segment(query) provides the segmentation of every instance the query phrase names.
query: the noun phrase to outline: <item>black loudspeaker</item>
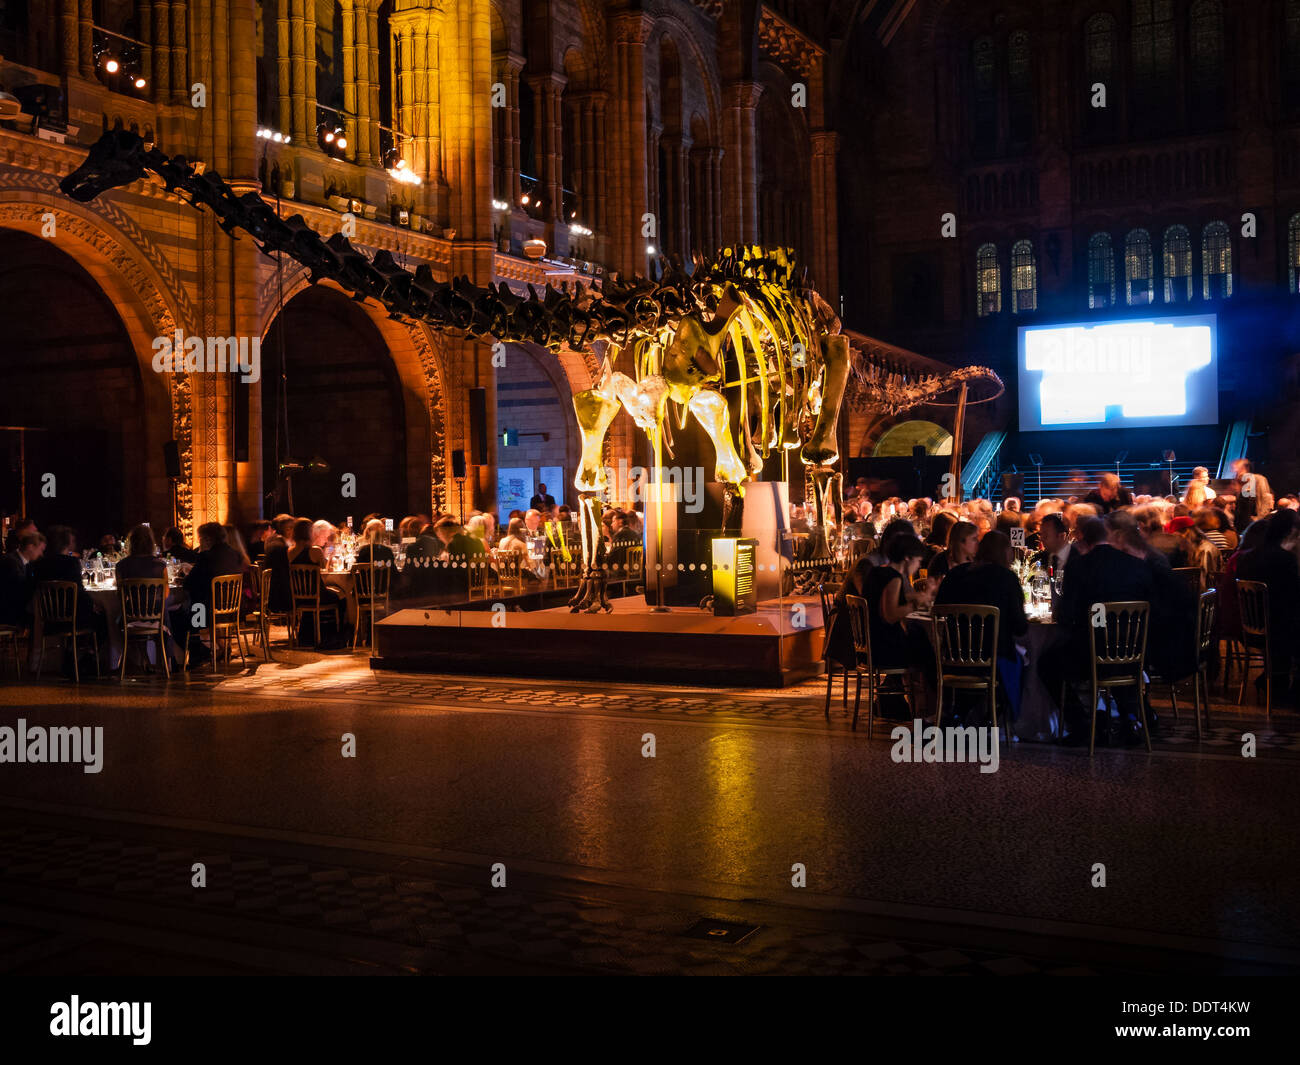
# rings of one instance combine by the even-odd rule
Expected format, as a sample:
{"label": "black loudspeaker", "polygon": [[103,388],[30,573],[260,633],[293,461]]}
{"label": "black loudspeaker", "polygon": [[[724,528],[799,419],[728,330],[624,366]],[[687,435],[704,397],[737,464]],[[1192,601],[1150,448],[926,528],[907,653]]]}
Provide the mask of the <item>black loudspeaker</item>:
{"label": "black loudspeaker", "polygon": [[467,474],[465,451],[457,449],[452,452],[452,462],[453,476],[456,478],[465,478]]}
{"label": "black loudspeaker", "polygon": [[487,392],[485,388],[478,387],[469,389],[469,440],[473,465],[487,465]]}
{"label": "black loudspeaker", "polygon": [[181,475],[181,469],[178,442],[173,440],[166,442],[163,446],[163,456],[167,476],[172,479],[179,479]]}

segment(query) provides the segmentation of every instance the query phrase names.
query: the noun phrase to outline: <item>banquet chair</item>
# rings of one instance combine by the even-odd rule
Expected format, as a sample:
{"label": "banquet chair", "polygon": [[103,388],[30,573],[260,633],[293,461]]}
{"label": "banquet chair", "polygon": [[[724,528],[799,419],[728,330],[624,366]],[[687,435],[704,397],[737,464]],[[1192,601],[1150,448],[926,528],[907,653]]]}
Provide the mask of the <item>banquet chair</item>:
{"label": "banquet chair", "polygon": [[169,588],[164,578],[120,579],[118,586],[122,609],[123,643],[119,675],[119,680],[124,681],[128,656],[133,640],[146,646],[153,640],[157,640],[165,675],[170,678],[170,658],[167,647],[168,630],[166,625],[165,606]]}
{"label": "banquet chair", "polygon": [[623,596],[630,594],[628,586],[632,585],[633,592],[639,582],[644,559],[644,549],[638,545],[627,549],[622,564],[611,566],[610,583],[619,585],[619,594]]}
{"label": "banquet chair", "polygon": [[71,642],[74,678],[79,683],[79,665],[77,649],[78,637],[91,637],[97,674],[100,666],[97,636],[93,628],[80,626],[76,618],[79,584],[71,581],[46,581],[37,584],[37,609],[40,617],[41,635],[37,664],[37,680],[41,675],[45,642],[51,637]]}
{"label": "banquet chair", "polygon": [[358,563],[353,565],[351,572],[354,578],[354,591],[357,607],[357,622],[354,634],[353,650],[357,648],[364,618],[369,618],[372,625],[381,608],[385,615],[388,610],[392,568],[391,564],[382,561],[378,563]]}
{"label": "banquet chair", "polygon": [[493,559],[497,592],[501,595],[518,595],[523,593],[522,556],[514,551],[497,552]]}
{"label": "banquet chair", "polygon": [[[1131,687],[1136,689],[1138,706],[1142,721],[1144,740],[1149,753],[1151,748],[1145,705],[1145,659],[1150,609],[1149,603],[1136,601],[1117,601],[1096,604],[1103,612],[1105,625],[1090,625],[1092,647],[1089,685],[1092,698],[1087,705],[1090,722],[1089,756],[1094,753],[1098,699],[1102,691],[1113,695],[1115,690]],[[1060,705],[1065,706],[1066,689],[1072,685],[1068,679],[1062,686]]]}
{"label": "banquet chair", "polygon": [[[937,702],[936,727],[941,727],[944,693],[947,688],[956,691],[987,692],[989,701],[992,726],[997,731],[997,646],[1000,617],[999,608],[974,604],[942,604],[934,607],[933,618],[937,684]],[[1012,725],[1009,716],[1005,723],[1008,745],[1011,738]]]}
{"label": "banquet chair", "polygon": [[1161,677],[1148,670],[1149,686],[1168,687],[1171,705],[1175,718],[1179,718],[1176,685],[1189,677],[1193,679],[1197,736],[1199,740],[1202,736],[1201,712],[1202,692],[1204,692],[1206,729],[1209,727],[1209,709],[1210,705],[1208,675],[1210,659],[1215,641],[1218,604],[1218,593],[1213,588],[1198,595],[1195,629],[1193,633],[1194,655],[1192,672],[1180,677]]}
{"label": "banquet chair", "polygon": [[1198,597],[1204,589],[1205,581],[1205,572],[1198,566],[1188,566],[1186,567],[1174,567],[1172,571],[1173,575],[1183,581]]}
{"label": "banquet chair", "polygon": [[25,630],[18,625],[2,624],[0,628],[0,646],[8,645],[12,654],[17,678],[21,680],[22,673],[21,658],[18,644],[19,638]]}
{"label": "banquet chair", "polygon": [[[830,584],[819,583],[817,587],[821,603],[823,623],[823,644],[822,659],[827,677],[827,689],[824,716],[829,722],[829,708],[832,696],[836,663],[831,657],[831,646],[830,633],[838,610],[834,605],[834,593]],[[850,667],[847,663],[838,663],[843,672],[843,706],[847,710],[847,702]]]}
{"label": "banquet chair", "polygon": [[1271,714],[1271,684],[1272,674],[1269,641],[1269,595],[1267,586],[1262,582],[1246,580],[1237,580],[1236,587],[1240,619],[1239,641],[1242,649],[1242,678],[1238,704],[1244,706],[1247,683],[1252,663],[1258,661],[1264,671],[1265,709],[1267,719]]}
{"label": "banquet chair", "polygon": [[270,624],[289,624],[289,613],[285,611],[275,611],[270,608],[271,585],[272,575],[270,569],[254,563],[254,586],[257,592],[256,606],[244,619],[245,623],[254,628],[251,635],[261,642],[265,662],[270,660]]}
{"label": "banquet chair", "polygon": [[339,605],[334,603],[323,604],[321,600],[321,572],[319,567],[313,564],[293,564],[289,567],[292,610],[289,621],[290,647],[297,647],[299,625],[304,617],[311,616],[313,623],[313,628],[316,644],[321,642],[323,617],[332,615],[336,628],[340,626]]}
{"label": "banquet chair", "polygon": [[856,689],[852,729],[856,731],[860,709],[863,675],[867,677],[867,710],[868,714],[867,735],[871,738],[876,703],[879,692],[879,679],[891,676],[903,677],[905,690],[910,670],[906,667],[875,668],[870,640],[869,608],[865,598],[854,595],[846,595],[845,599],[851,627],[855,652],[854,671],[856,675]]}
{"label": "banquet chair", "polygon": [[488,587],[488,564],[485,556],[481,559],[477,556],[470,555],[458,560],[459,564],[466,565],[468,578],[467,589],[467,599],[472,602],[476,597],[486,599]]}
{"label": "banquet chair", "polygon": [[232,635],[241,657],[241,669],[247,662],[246,648],[248,636],[243,627],[241,619],[241,610],[243,598],[243,578],[242,573],[213,577],[211,605],[208,627],[213,656],[212,661],[215,671],[218,654],[224,641],[227,667],[230,662],[230,643]]}

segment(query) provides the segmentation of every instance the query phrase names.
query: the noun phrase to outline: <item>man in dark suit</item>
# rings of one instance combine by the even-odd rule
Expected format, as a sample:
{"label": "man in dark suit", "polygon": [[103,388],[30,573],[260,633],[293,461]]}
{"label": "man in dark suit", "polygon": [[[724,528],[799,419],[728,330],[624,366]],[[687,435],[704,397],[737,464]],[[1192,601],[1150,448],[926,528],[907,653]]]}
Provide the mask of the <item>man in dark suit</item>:
{"label": "man in dark suit", "polygon": [[[220,523],[210,522],[200,526],[198,532],[200,549],[192,567],[184,582],[188,603],[171,611],[171,630],[178,640],[183,632],[189,635],[189,668],[195,668],[211,661],[211,651],[201,643],[200,634],[211,621],[210,612],[212,608],[212,582],[215,577],[239,574],[243,572],[243,561],[239,553],[228,544],[225,528]],[[204,609],[200,612],[193,608],[201,604]]]}
{"label": "man in dark suit", "polygon": [[1066,522],[1059,513],[1049,512],[1043,516],[1039,524],[1038,533],[1042,548],[1031,557],[1031,566],[1040,566],[1050,574],[1062,579],[1071,554],[1071,546]]}
{"label": "man in dark suit", "polygon": [[555,507],[555,500],[553,496],[549,495],[546,491],[547,487],[545,483],[539,483],[537,492],[531,497],[529,505],[531,509],[539,511],[547,511]]}
{"label": "man in dark suit", "polygon": [[178,527],[171,527],[164,532],[162,540],[162,555],[180,562],[193,564],[197,554],[185,544],[183,532]]}
{"label": "man in dark suit", "polygon": [[16,625],[25,628],[31,622],[32,600],[35,589],[35,564],[45,552],[46,538],[34,529],[18,536],[14,549],[0,558],[0,624]]}
{"label": "man in dark suit", "polygon": [[1100,475],[1097,487],[1085,497],[1084,502],[1096,507],[1100,515],[1105,516],[1118,509],[1133,505],[1133,499],[1131,493],[1123,487],[1120,478],[1116,474],[1107,473]]}

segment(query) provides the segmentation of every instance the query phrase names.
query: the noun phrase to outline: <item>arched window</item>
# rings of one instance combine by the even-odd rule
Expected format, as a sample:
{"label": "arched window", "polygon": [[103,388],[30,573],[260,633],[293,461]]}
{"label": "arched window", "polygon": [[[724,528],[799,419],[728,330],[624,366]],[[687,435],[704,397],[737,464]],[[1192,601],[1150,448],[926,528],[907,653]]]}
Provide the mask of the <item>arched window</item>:
{"label": "arched window", "polygon": [[1115,266],[1112,240],[1109,233],[1100,232],[1092,235],[1088,244],[1088,267],[1089,305],[1090,309],[1100,309],[1111,307],[1115,301]]}
{"label": "arched window", "polygon": [[1204,226],[1202,241],[1202,260],[1203,298],[1208,300],[1232,297],[1232,255],[1229,226],[1224,222],[1216,221]]}
{"label": "arched window", "polygon": [[1149,305],[1153,300],[1153,270],[1151,241],[1148,231],[1144,229],[1136,229],[1129,232],[1125,242],[1125,271],[1127,304],[1131,306]]}
{"label": "arched window", "polygon": [[1037,277],[1036,256],[1033,244],[1030,240],[1019,240],[1011,248],[1011,309],[1013,314],[1036,311],[1037,307]]}
{"label": "arched window", "polygon": [[1136,106],[1138,123],[1145,130],[1167,129],[1175,112],[1176,60],[1175,53],[1175,26],[1172,0],[1133,0],[1133,15],[1131,41],[1133,76],[1133,98]]}
{"label": "arched window", "polygon": [[1000,270],[996,245],[988,243],[980,246],[977,252],[976,272],[977,288],[977,315],[981,317],[1001,312],[1001,283]]}
{"label": "arched window", "polygon": [[1030,36],[1028,31],[1014,31],[1008,39],[1008,111],[1010,140],[1013,145],[1026,146],[1032,142],[1036,131]]}
{"label": "arched window", "polygon": [[1199,126],[1215,126],[1221,122],[1225,113],[1224,78],[1224,15],[1221,0],[1197,0],[1191,7],[1189,19],[1191,91],[1189,115]]}
{"label": "arched window", "polygon": [[1288,230],[1289,291],[1293,294],[1300,293],[1300,213],[1291,217]]}
{"label": "arched window", "polygon": [[976,40],[972,47],[972,87],[974,148],[978,154],[991,154],[996,148],[998,133],[998,109],[996,47],[992,37],[983,37]]}
{"label": "arched window", "polygon": [[[1113,136],[1115,128],[1114,117],[1118,103],[1117,96],[1119,86],[1115,83],[1116,63],[1117,22],[1110,13],[1098,13],[1087,19],[1084,29],[1086,78],[1084,108],[1084,128],[1087,134],[1095,139]],[[1094,87],[1099,84],[1105,87],[1107,107],[1093,107]]]}
{"label": "arched window", "polygon": [[1166,303],[1181,303],[1191,301],[1193,294],[1192,248],[1188,228],[1182,225],[1172,225],[1165,230],[1162,243],[1162,269],[1164,288],[1164,299]]}

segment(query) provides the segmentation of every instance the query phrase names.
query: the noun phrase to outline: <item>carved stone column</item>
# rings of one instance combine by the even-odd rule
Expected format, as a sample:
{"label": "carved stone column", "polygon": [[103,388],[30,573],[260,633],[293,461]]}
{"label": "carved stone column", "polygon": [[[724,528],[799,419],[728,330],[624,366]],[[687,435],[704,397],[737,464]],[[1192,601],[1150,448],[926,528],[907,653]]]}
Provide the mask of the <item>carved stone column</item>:
{"label": "carved stone column", "polygon": [[301,144],[312,144],[315,125],[314,111],[309,117],[306,106],[306,72],[305,55],[307,47],[305,9],[307,0],[289,0],[291,15],[290,39],[288,53],[291,58],[291,75],[292,123],[290,132],[295,141]]}
{"label": "carved stone column", "polygon": [[[353,0],[340,0],[341,12],[343,70],[343,102],[345,135],[354,157],[358,163],[365,163],[365,156],[358,129],[358,86],[356,32],[355,21],[356,15]],[[364,12],[364,0],[361,8]]]}
{"label": "carved stone column", "polygon": [[538,147],[538,175],[544,198],[544,219],[551,224],[562,217],[562,119],[560,109],[562,91],[566,81],[562,74],[550,73],[534,76],[528,80],[534,95],[534,108],[535,142]]}
{"label": "carved stone column", "polygon": [[277,0],[277,70],[279,131],[295,138],[300,134],[295,122],[291,47],[292,42],[290,0]]}
{"label": "carved stone column", "polygon": [[728,84],[724,91],[725,147],[731,159],[726,171],[722,193],[725,198],[724,238],[727,243],[753,244],[758,240],[757,129],[757,107],[763,86],[753,82],[740,81]]}
{"label": "carved stone column", "polygon": [[153,64],[152,79],[153,99],[160,104],[169,103],[171,96],[171,42],[170,9],[167,0],[154,0],[152,7],[153,25]]}
{"label": "carved stone column", "polygon": [[[173,0],[171,7],[171,102],[182,103],[187,101],[190,87],[188,79],[188,47],[187,12],[184,0]],[[213,86],[208,86],[209,95],[213,92]]]}
{"label": "carved stone column", "polygon": [[82,77],[89,79],[94,76],[93,37],[93,7],[92,0],[80,0],[79,4],[78,25],[78,36],[79,40],[78,51],[79,70]]}
{"label": "carved stone column", "polygon": [[811,212],[813,229],[811,254],[814,285],[832,307],[838,309],[838,243],[837,178],[838,134],[830,131],[815,131],[811,137],[811,165],[810,184],[812,195]]}
{"label": "carved stone column", "polygon": [[611,238],[609,256],[615,269],[627,273],[645,270],[644,239],[641,235],[641,217],[649,208],[647,143],[648,137],[645,85],[645,46],[653,26],[653,19],[645,13],[636,12],[617,16],[614,21],[615,45],[612,53],[613,115],[605,156],[610,184],[610,213],[608,229]]}
{"label": "carved stone column", "polygon": [[78,74],[80,70],[79,0],[60,0],[60,49],[64,76],[73,76]]}

